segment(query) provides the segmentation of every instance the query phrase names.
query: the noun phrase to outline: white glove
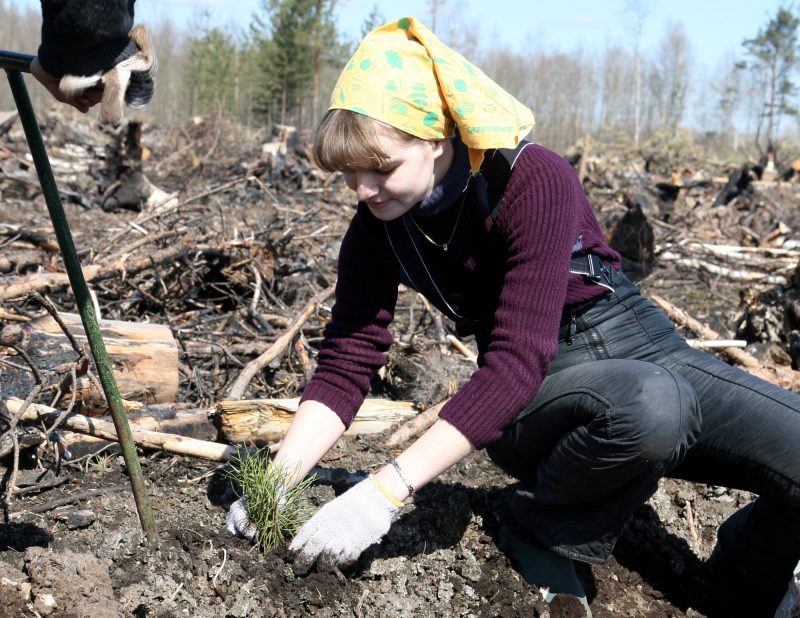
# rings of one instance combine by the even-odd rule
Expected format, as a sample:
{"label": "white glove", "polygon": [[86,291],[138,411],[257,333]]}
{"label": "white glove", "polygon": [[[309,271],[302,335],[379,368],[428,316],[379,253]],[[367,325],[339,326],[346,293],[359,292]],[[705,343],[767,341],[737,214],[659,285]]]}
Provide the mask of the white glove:
{"label": "white glove", "polygon": [[399,502],[392,503],[370,476],[325,505],[301,528],[289,546],[289,551],[295,554],[295,568],[301,572],[306,572],[316,563],[319,570],[328,571],[353,563],[366,548],[377,542],[388,532],[393,518],[403,505]]}
{"label": "white glove", "polygon": [[243,496],[231,504],[226,520],[226,527],[228,531],[235,535],[254,541],[258,533],[258,528],[250,521],[247,511],[247,499]]}

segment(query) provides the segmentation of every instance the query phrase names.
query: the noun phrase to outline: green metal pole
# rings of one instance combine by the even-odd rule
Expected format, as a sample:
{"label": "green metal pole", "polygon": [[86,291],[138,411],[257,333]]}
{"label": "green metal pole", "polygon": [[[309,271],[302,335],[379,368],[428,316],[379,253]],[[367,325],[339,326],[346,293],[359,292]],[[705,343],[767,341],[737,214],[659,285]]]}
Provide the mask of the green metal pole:
{"label": "green metal pole", "polygon": [[[40,182],[60,249],[98,373],[111,413],[129,475],[139,518],[147,540],[153,543],[157,538],[153,514],[131,432],[98,323],[94,309],[73,241],[71,233],[27,88],[19,68],[15,69],[6,68],[9,82]],[[7,52],[1,52],[0,61],[5,64]]]}

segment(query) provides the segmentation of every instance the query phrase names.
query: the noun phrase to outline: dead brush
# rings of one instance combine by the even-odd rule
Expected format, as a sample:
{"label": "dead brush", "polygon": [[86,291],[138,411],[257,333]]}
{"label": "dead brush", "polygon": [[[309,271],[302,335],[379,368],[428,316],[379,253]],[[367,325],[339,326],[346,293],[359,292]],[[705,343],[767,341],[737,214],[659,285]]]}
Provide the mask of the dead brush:
{"label": "dead brush", "polygon": [[246,508],[249,519],[257,528],[255,542],[259,549],[265,553],[287,542],[310,516],[314,509],[305,495],[306,491],[315,480],[315,475],[308,476],[290,489],[285,489],[294,475],[295,470],[271,461],[267,449],[253,451],[246,451],[234,459],[228,475],[241,489],[241,494],[246,500]]}

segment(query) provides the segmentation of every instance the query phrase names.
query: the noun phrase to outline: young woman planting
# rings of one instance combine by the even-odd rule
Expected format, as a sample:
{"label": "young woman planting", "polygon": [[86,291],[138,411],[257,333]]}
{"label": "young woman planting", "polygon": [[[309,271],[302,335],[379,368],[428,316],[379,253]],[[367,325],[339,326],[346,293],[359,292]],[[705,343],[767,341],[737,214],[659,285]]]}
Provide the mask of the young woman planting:
{"label": "young woman planting", "polygon": [[[579,181],[566,160],[541,146],[519,142],[534,123],[531,112],[411,17],[385,25],[367,35],[341,75],[315,139],[314,152],[322,169],[342,171],[359,204],[341,246],[335,304],[319,355],[318,367],[274,462],[295,468],[295,483],[333,446],[353,419],[392,340],[389,330],[401,281],[419,290],[454,320],[461,335],[474,334],[480,352],[479,368],[443,408],[436,423],[392,462],[321,508],[299,531],[290,546],[301,568],[330,568],[354,562],[365,548],[381,539],[406,498],[475,449],[485,448],[496,463],[520,481],[509,500],[510,537],[532,573],[540,557],[570,571],[572,559],[598,564],[608,558],[627,518],[653,493],[660,477],[671,476],[754,491],[760,497],[731,517],[720,529],[717,555],[769,608],[778,604],[800,553],[800,398],[689,347],[668,321],[620,271],[619,255],[608,246]],[[240,501],[232,509],[229,525],[236,532],[246,519]]]}

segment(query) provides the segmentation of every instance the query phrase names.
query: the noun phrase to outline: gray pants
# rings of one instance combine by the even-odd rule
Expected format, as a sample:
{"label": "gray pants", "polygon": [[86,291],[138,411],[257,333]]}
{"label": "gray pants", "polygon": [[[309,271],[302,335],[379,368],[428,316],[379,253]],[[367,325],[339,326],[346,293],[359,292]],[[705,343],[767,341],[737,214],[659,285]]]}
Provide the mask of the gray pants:
{"label": "gray pants", "polygon": [[670,321],[623,275],[615,274],[615,290],[570,320],[568,316],[562,329],[559,351],[537,396],[505,431],[501,439],[487,448],[489,454],[505,471],[521,480],[509,504],[517,522],[531,535],[557,553],[586,562],[601,563],[608,558],[627,519],[654,491],[660,477],[667,476],[747,490],[760,495],[754,502],[734,514],[721,527],[718,538],[722,550],[752,587],[777,600],[784,593],[793,568],[800,558],[800,397],[688,346],[674,330]]}

